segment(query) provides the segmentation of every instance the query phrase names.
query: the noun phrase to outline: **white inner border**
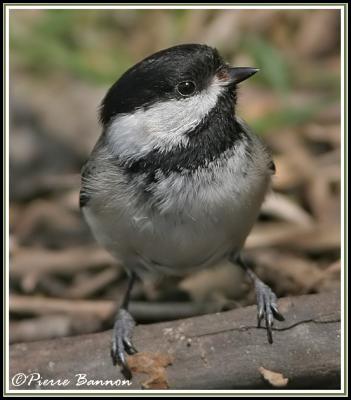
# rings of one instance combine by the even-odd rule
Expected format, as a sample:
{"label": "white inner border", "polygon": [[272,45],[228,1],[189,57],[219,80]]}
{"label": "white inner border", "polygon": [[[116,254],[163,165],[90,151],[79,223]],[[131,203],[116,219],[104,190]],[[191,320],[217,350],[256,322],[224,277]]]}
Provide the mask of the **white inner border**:
{"label": "white inner border", "polygon": [[[345,80],[344,58],[345,32],[344,20],[345,14],[343,5],[266,5],[255,6],[241,5],[236,6],[224,5],[161,5],[81,5],[13,5],[5,4],[5,51],[6,65],[5,88],[5,111],[6,159],[5,168],[6,190],[5,205],[7,213],[5,228],[5,234],[7,247],[5,257],[6,262],[5,271],[6,305],[5,309],[6,315],[6,351],[5,363],[6,371],[5,393],[18,394],[25,394],[31,396],[35,394],[49,394],[54,395],[67,393],[82,394],[109,394],[116,397],[119,393],[131,394],[135,393],[147,395],[152,393],[157,394],[206,394],[226,395],[231,394],[259,394],[264,395],[277,394],[287,395],[296,393],[302,395],[311,394],[341,394],[345,391],[344,372],[344,331],[345,327],[344,314],[344,290],[345,268],[344,245],[344,220],[347,216],[344,212],[344,197],[345,193],[344,186],[344,165],[345,161],[344,154],[344,147],[345,117],[343,112],[345,108],[344,90]],[[341,106],[341,161],[341,387],[340,391],[332,390],[146,390],[119,390],[115,388],[110,390],[17,390],[9,389],[9,297],[9,250],[8,246],[9,240],[9,219],[8,215],[9,205],[9,75],[9,35],[10,11],[19,9],[127,9],[193,9],[197,10],[206,9],[320,9],[339,9],[341,16],[341,47],[340,51],[341,59],[341,86],[340,90]]]}

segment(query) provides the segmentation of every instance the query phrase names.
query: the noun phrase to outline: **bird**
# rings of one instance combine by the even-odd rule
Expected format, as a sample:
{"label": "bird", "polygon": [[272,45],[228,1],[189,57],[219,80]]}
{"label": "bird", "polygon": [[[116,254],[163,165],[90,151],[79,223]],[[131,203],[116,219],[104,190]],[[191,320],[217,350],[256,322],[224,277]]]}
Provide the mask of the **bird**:
{"label": "bird", "polygon": [[269,342],[273,343],[272,328],[274,319],[285,320],[277,305],[277,296],[248,266],[242,255],[245,241],[259,215],[261,206],[270,187],[275,168],[270,152],[267,147],[236,113],[237,85],[258,72],[256,67],[232,67],[225,61],[216,49],[205,44],[190,43],[177,45],[154,53],[128,69],[108,90],[100,105],[101,134],[81,172],[80,209],[96,240],[124,265],[129,280],[128,287],[117,313],[113,328],[111,351],[113,363],[118,364],[130,375],[126,355],[137,352],[131,340],[135,322],[128,309],[131,291],[136,278],[142,279],[147,274],[171,274],[181,276],[198,269],[209,268],[224,260],[230,260],[243,268],[254,284],[256,293],[258,326],[264,319]]}

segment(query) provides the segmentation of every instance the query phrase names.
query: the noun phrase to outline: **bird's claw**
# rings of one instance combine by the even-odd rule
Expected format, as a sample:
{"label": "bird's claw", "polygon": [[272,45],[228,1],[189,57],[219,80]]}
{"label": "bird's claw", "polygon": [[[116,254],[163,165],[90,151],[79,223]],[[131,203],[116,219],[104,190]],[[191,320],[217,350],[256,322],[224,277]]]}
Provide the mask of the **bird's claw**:
{"label": "bird's claw", "polygon": [[274,292],[266,285],[260,280],[256,280],[255,285],[256,290],[258,313],[257,311],[258,327],[260,327],[262,320],[265,319],[265,323],[267,331],[268,341],[271,345],[273,342],[273,338],[272,331],[274,320],[284,321],[284,317],[279,311],[277,305],[277,298]]}
{"label": "bird's claw", "polygon": [[126,358],[126,353],[130,355],[136,353],[137,351],[133,344],[131,340],[132,333],[135,326],[135,322],[133,318],[128,311],[122,308],[118,311],[114,325],[113,329],[113,333],[111,350],[111,354],[113,365],[120,365],[123,373],[126,379],[131,379],[132,375],[131,371],[128,365]]}

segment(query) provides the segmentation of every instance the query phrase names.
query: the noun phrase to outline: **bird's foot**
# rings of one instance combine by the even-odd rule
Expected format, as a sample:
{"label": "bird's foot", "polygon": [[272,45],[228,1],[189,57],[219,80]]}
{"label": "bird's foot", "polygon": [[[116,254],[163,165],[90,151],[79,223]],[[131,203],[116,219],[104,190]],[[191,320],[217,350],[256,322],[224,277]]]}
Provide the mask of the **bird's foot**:
{"label": "bird's foot", "polygon": [[260,279],[256,278],[254,282],[255,282],[255,286],[257,301],[258,312],[257,315],[258,323],[258,327],[260,327],[262,320],[265,319],[265,323],[267,331],[268,340],[271,345],[273,342],[272,329],[275,318],[280,321],[284,321],[283,315],[279,312],[277,304],[277,298],[275,294],[270,287],[263,283]]}
{"label": "bird's foot", "polygon": [[136,353],[137,351],[132,343],[131,339],[133,330],[135,326],[135,322],[133,318],[129,312],[126,309],[122,308],[118,311],[115,321],[113,329],[112,345],[111,350],[111,355],[114,366],[117,364],[121,366],[122,372],[127,379],[131,379],[132,375],[131,371],[128,365],[126,358],[126,353],[130,355]]}

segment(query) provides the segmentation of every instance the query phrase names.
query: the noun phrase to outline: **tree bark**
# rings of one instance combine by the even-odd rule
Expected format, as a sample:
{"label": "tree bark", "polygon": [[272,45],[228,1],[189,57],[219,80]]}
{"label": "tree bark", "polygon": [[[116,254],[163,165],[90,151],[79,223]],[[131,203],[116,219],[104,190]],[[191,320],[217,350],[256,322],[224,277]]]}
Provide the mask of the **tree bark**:
{"label": "tree bark", "polygon": [[[220,313],[163,323],[136,326],[134,334],[134,344],[141,354],[128,358],[134,372],[130,386],[116,386],[106,381],[111,380],[117,384],[124,379],[119,368],[112,365],[109,351],[111,331],[100,333],[29,343],[15,344],[10,347],[10,389],[45,389],[50,390],[101,389],[115,391],[146,388],[193,389],[268,389],[274,388],[287,389],[336,389],[340,388],[340,294],[335,292],[280,299],[279,307],[285,318],[285,322],[276,322],[273,334],[274,344],[268,344],[265,329],[256,327],[256,307],[252,306]],[[70,381],[64,386],[51,384],[39,387],[38,374],[30,384],[30,373],[39,373],[42,379],[66,379]],[[282,374],[282,379],[273,374],[273,378],[264,378],[262,367],[267,370]],[[77,374],[86,374],[85,378],[92,381],[79,386]],[[18,386],[19,373],[26,374],[27,380]]]}

